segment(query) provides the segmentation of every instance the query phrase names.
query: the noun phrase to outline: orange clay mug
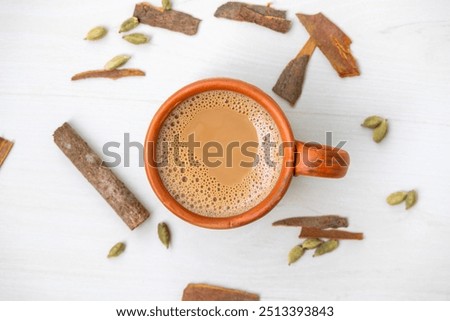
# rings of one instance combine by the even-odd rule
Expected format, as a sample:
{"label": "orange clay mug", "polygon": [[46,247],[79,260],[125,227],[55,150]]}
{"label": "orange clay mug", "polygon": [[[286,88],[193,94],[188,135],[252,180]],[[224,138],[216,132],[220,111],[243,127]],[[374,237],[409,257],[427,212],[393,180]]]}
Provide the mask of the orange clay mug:
{"label": "orange clay mug", "polygon": [[[145,139],[144,152],[146,174],[154,191],[163,204],[172,212],[183,220],[198,226],[215,229],[225,229],[237,227],[250,223],[264,216],[279,202],[287,190],[293,176],[301,175],[332,178],[340,178],[346,175],[349,163],[349,154],[344,150],[323,145],[306,143],[295,140],[290,125],[284,114],[276,102],[259,88],[238,80],[223,78],[214,78],[195,82],[179,90],[164,102],[155,115],[150,125]],[[241,94],[251,99],[264,108],[278,128],[279,135],[283,144],[282,163],[277,180],[265,198],[253,207],[240,214],[224,217],[205,216],[189,210],[173,197],[164,184],[156,162],[156,147],[161,129],[166,119],[179,104],[196,95],[210,91],[229,91]]]}

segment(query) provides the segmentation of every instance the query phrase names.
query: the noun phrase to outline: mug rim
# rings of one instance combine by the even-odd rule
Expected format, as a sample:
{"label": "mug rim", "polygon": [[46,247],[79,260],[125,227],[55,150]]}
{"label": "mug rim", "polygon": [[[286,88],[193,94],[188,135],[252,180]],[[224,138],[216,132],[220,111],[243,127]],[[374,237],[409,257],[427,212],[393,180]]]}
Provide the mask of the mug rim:
{"label": "mug rim", "polygon": [[[192,224],[202,227],[214,229],[227,229],[242,226],[252,222],[264,216],[279,202],[286,192],[294,173],[294,167],[286,164],[294,164],[294,150],[293,143],[295,142],[290,125],[285,115],[277,103],[267,94],[257,87],[243,81],[229,78],[210,78],[194,82],[183,87],[173,94],[159,107],[150,124],[144,141],[144,158],[146,174],[152,188],[159,199],[171,212],[180,218]],[[157,167],[149,164],[154,158],[155,149],[153,149],[158,139],[161,127],[170,113],[183,101],[197,94],[214,90],[226,90],[240,93],[254,100],[268,112],[277,126],[281,137],[282,142],[292,143],[292,147],[284,148],[283,162],[278,179],[271,191],[260,203],[240,214],[227,217],[210,217],[201,215],[191,211],[183,206],[172,196],[163,183]]]}

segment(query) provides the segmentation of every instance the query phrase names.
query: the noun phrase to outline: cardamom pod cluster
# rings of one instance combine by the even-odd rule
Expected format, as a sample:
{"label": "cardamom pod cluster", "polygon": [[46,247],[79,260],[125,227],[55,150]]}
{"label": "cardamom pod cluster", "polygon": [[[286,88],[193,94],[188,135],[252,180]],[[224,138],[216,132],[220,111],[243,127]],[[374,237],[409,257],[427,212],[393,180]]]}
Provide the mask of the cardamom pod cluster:
{"label": "cardamom pod cluster", "polygon": [[[388,120],[376,115],[368,117],[362,122],[361,126],[366,128],[373,129],[373,140],[377,143],[381,142],[385,137],[388,131],[388,125],[387,121]],[[405,191],[400,191],[392,193],[386,198],[386,202],[390,205],[397,205],[405,201],[405,208],[408,209],[415,205],[417,201],[417,193],[414,189],[407,192]]]}
{"label": "cardamom pod cluster", "polygon": [[407,192],[403,191],[400,191],[392,193],[386,198],[386,202],[390,205],[397,205],[405,201],[405,208],[408,209],[415,205],[417,201],[417,193],[415,190],[411,190]]}
{"label": "cardamom pod cluster", "polygon": [[[117,55],[107,62],[103,68],[107,71],[113,71],[127,63],[131,57],[128,55]],[[89,31],[84,39],[92,41],[101,39],[106,35],[108,31],[105,27],[101,26],[97,26]],[[143,34],[137,33],[131,33],[133,34],[124,35],[122,38],[131,43],[136,45],[141,44],[147,43],[149,41],[149,37]],[[121,24],[120,28],[119,33],[123,32],[127,32],[133,29],[139,25],[139,19],[133,16],[127,19]],[[166,5],[170,6],[170,0]],[[164,6],[164,0],[163,3]],[[74,80],[74,78],[71,79]]]}
{"label": "cardamom pod cluster", "polygon": [[373,115],[374,116],[367,117],[361,125],[362,126],[366,128],[373,129],[373,139],[376,143],[380,143],[385,137],[388,131],[388,124],[387,119],[385,119],[379,116]]}

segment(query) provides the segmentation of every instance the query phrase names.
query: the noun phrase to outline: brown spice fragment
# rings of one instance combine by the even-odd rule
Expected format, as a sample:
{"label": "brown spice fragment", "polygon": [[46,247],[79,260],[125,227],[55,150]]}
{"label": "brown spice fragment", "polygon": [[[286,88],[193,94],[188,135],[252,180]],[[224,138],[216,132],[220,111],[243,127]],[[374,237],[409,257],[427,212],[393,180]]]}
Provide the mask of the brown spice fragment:
{"label": "brown spice fragment", "polygon": [[335,215],[324,215],[322,216],[300,217],[294,217],[281,220],[277,221],[272,224],[274,226],[289,226],[312,227],[320,229],[345,227],[348,227],[348,220],[347,218]]}
{"label": "brown spice fragment", "polygon": [[260,299],[259,295],[239,290],[226,288],[205,284],[198,283],[198,284],[191,283],[186,286],[183,292],[182,301],[259,301]]}
{"label": "brown spice fragment", "polygon": [[112,70],[94,70],[82,72],[74,75],[71,79],[72,81],[85,79],[90,78],[110,78],[115,80],[120,78],[134,76],[145,76],[145,72],[141,70],[137,69],[116,69]]}
{"label": "brown spice fragment", "polygon": [[258,5],[253,5],[240,2],[227,2],[219,7],[214,14],[215,17],[239,21],[243,21],[255,23],[262,26],[279,32],[286,33],[291,28],[291,21],[286,19],[286,11],[274,9],[270,6]]}
{"label": "brown spice fragment", "polygon": [[252,10],[247,7],[243,6],[240,11],[240,15],[245,21],[257,24],[264,27],[271,29],[278,32],[285,33],[290,29],[291,25],[291,21],[281,18],[263,15]]}
{"label": "brown spice fragment", "polygon": [[0,138],[0,166],[2,166],[2,165],[9,153],[14,143],[8,140],[1,137]]}
{"label": "brown spice fragment", "polygon": [[302,227],[301,232],[298,238],[321,238],[338,239],[359,240],[363,240],[363,233],[355,233],[346,231],[338,230],[325,230],[317,228],[311,227]]}
{"label": "brown spice fragment", "polygon": [[132,230],[141,224],[151,215],[128,189],[121,180],[119,180],[109,168],[102,165],[102,160],[77,133],[68,123],[65,123],[54,132],[54,140],[56,144],[83,175],[96,189],[129,227]]}
{"label": "brown spice fragment", "polygon": [[321,13],[313,15],[308,15],[297,13],[297,17],[307,30],[310,35],[315,41],[317,45],[327,58],[333,67],[338,73],[340,77],[348,77],[360,75],[356,62],[350,51],[351,39],[332,22]]}
{"label": "brown spice fragment", "polygon": [[173,31],[183,33],[187,35],[194,35],[197,33],[199,24],[201,20],[194,17],[188,14],[174,10],[161,10],[161,8],[156,7],[146,2],[136,4],[133,16],[138,18],[140,23],[147,24],[151,26],[163,28]]}
{"label": "brown spice fragment", "polygon": [[310,57],[313,53],[316,47],[314,39],[310,37],[304,46],[295,58],[289,62],[280,75],[275,85],[272,89],[275,93],[289,102],[293,107],[301,95],[307,67]]}
{"label": "brown spice fragment", "polygon": [[240,15],[240,9],[244,6],[262,15],[281,18],[286,18],[286,11],[280,10],[275,9],[269,6],[248,4],[240,2],[227,2],[219,7],[216,11],[214,15],[216,17],[223,18],[240,21],[245,21]]}

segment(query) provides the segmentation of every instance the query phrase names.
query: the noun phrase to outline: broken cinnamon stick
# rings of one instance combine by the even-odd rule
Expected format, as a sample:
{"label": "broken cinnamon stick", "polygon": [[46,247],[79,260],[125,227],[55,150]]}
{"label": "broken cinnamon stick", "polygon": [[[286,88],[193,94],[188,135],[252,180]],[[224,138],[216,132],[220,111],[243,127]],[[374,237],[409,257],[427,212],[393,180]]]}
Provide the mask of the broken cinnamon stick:
{"label": "broken cinnamon stick", "polygon": [[313,53],[316,47],[314,39],[310,37],[304,46],[295,58],[289,62],[280,75],[275,85],[272,89],[275,93],[289,102],[293,107],[301,95],[306,72],[307,67],[310,57]]}
{"label": "broken cinnamon stick", "polygon": [[304,26],[310,35],[315,41],[317,45],[327,58],[333,67],[338,73],[340,77],[347,77],[358,76],[360,73],[355,59],[350,52],[351,39],[332,22],[321,13],[313,15],[307,15],[298,13],[297,16],[300,21]]}
{"label": "broken cinnamon stick", "polygon": [[331,228],[348,227],[348,220],[347,218],[335,215],[322,215],[324,216],[300,217],[293,217],[277,221],[272,224],[274,226],[286,226],[307,227],[311,227],[321,229]]}
{"label": "broken cinnamon stick", "polygon": [[339,230],[325,230],[317,228],[311,227],[302,227],[301,232],[298,238],[323,238],[336,239],[359,240],[363,240],[363,233],[357,233]]}
{"label": "broken cinnamon stick", "polygon": [[54,132],[54,140],[56,144],[82,174],[95,188],[116,212],[128,226],[132,230],[141,224],[149,217],[149,213],[124,184],[121,180],[118,179],[110,169],[102,165],[102,160],[77,133],[68,123],[65,123]]}
{"label": "broken cinnamon stick", "polygon": [[182,301],[259,301],[260,299],[259,295],[239,290],[226,288],[205,284],[199,284],[189,283],[183,292]]}
{"label": "broken cinnamon stick", "polygon": [[194,17],[188,14],[174,10],[163,10],[146,2],[136,4],[133,16],[134,15],[138,19],[140,23],[147,24],[151,26],[158,27],[181,33],[188,35],[194,35],[197,33],[199,24],[201,20]]}
{"label": "broken cinnamon stick", "polygon": [[9,153],[14,143],[8,140],[1,137],[0,138],[0,166],[2,166],[2,165]]}
{"label": "broken cinnamon stick", "polygon": [[213,16],[220,18],[224,18],[232,20],[251,22],[278,32],[286,33],[291,28],[291,21],[286,19],[286,11],[275,9],[269,6],[255,5],[239,2],[227,2],[219,7]]}
{"label": "broken cinnamon stick", "polygon": [[145,76],[145,72],[141,70],[137,69],[116,69],[112,70],[94,70],[82,72],[74,75],[71,79],[72,81],[90,78],[110,78],[115,80],[119,78],[134,76]]}

